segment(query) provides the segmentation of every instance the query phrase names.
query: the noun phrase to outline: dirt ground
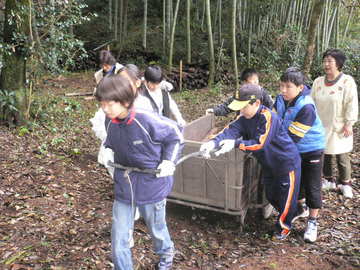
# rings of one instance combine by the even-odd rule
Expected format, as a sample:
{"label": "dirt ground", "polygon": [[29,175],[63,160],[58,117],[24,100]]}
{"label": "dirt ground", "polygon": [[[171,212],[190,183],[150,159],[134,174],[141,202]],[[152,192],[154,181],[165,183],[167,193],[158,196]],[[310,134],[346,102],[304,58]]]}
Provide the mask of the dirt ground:
{"label": "dirt ground", "polygon": [[[51,119],[51,125],[37,127],[42,130],[21,135],[20,129],[10,130],[4,126],[0,128],[0,269],[55,270],[102,269],[112,269],[110,237],[111,225],[111,210],[113,198],[112,181],[108,176],[106,170],[97,163],[97,154],[99,143],[92,133],[90,124],[87,120],[96,110],[96,102],[75,96],[76,103],[71,103],[82,107],[67,115],[77,120],[70,126],[60,118]],[[319,240],[314,244],[304,243],[303,238],[305,220],[296,221],[294,230],[287,240],[281,242],[271,241],[272,226],[275,221],[274,216],[267,220],[261,219],[256,210],[250,210],[245,219],[245,225],[242,229],[236,217],[204,210],[168,203],[167,212],[168,226],[176,248],[176,254],[173,269],[189,270],[194,269],[212,270],[221,269],[236,269],[257,270],[360,269],[360,180],[360,164],[359,129],[355,129],[355,149],[352,154],[354,185],[354,199],[345,199],[338,191],[322,193],[324,205],[319,218]],[[65,92],[87,92],[94,88],[90,73],[48,79],[44,81],[42,86],[44,95],[48,92],[62,98]],[[135,269],[153,269],[157,259],[152,250],[151,239],[143,222],[139,220],[135,224],[133,256]],[[202,97],[206,90],[202,90],[193,96],[189,96],[180,102],[178,94],[174,94],[186,120],[190,121],[202,115],[207,107],[220,102],[219,97]],[[65,138],[64,146],[56,148],[54,142],[60,142],[59,135]],[[61,99],[57,106],[69,107],[69,100]],[[47,141],[47,151],[43,150]]]}

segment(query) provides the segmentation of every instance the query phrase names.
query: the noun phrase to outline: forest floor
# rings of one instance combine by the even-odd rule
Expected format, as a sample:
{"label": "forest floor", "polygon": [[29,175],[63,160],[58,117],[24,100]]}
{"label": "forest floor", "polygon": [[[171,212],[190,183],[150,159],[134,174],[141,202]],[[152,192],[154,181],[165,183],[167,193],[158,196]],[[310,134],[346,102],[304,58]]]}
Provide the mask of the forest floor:
{"label": "forest floor", "polygon": [[[30,126],[11,129],[0,126],[0,269],[21,270],[44,270],[112,269],[110,236],[113,195],[113,184],[105,169],[97,163],[97,153],[100,142],[93,135],[89,120],[97,109],[95,100],[87,100],[82,97],[65,97],[64,93],[93,91],[92,73],[80,73],[64,77],[48,78],[43,81],[37,93],[39,97],[32,111],[37,120]],[[257,270],[360,269],[360,259],[360,129],[355,130],[355,149],[352,154],[354,185],[354,199],[346,199],[338,192],[323,192],[324,205],[319,218],[319,235],[317,243],[309,244],[302,241],[306,221],[300,220],[295,223],[293,232],[284,242],[271,241],[272,226],[276,217],[265,220],[259,217],[256,211],[248,211],[242,231],[236,217],[224,214],[168,203],[167,212],[168,226],[177,251],[173,269],[201,269],[205,270],[236,269]],[[204,114],[206,108],[225,99],[225,94],[220,91],[199,90],[174,94],[187,121],[193,120]],[[133,256],[135,269],[153,269],[157,259],[152,250],[151,240],[143,221],[139,220],[135,226]],[[226,120],[218,119],[219,126]]]}

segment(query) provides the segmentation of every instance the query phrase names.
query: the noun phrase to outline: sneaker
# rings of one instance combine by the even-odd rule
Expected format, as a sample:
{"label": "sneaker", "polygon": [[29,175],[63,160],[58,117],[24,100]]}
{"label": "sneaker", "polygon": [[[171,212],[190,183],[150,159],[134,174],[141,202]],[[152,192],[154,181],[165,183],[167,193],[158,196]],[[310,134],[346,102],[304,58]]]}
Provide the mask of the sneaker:
{"label": "sneaker", "polygon": [[286,239],[290,233],[292,231],[285,229],[280,230],[282,231],[276,231],[273,236],[273,240],[279,240],[281,241]]}
{"label": "sneaker", "polygon": [[134,218],[135,221],[139,219],[140,217],[140,213],[138,208],[136,206]]}
{"label": "sneaker", "polygon": [[309,220],[307,224],[307,226],[306,230],[304,234],[304,241],[307,242],[314,243],[316,241],[317,237],[317,225],[316,220]]}
{"label": "sneaker", "polygon": [[353,194],[352,187],[349,185],[339,185],[339,187],[342,193],[345,198],[353,198]]}
{"label": "sneaker", "polygon": [[335,182],[327,180],[328,179],[323,179],[322,182],[322,189],[325,190],[335,190],[337,187]]}
{"label": "sneaker", "polygon": [[272,215],[274,208],[271,204],[266,205],[262,210],[264,220],[265,219],[267,219]]}
{"label": "sneaker", "polygon": [[165,262],[164,260],[160,260],[160,261],[155,267],[156,270],[168,270],[172,269],[172,261],[170,262]]}
{"label": "sneaker", "polygon": [[304,204],[300,204],[299,203],[297,212],[296,214],[292,220],[292,223],[296,221],[296,220],[300,218],[304,218],[309,216],[309,208]]}

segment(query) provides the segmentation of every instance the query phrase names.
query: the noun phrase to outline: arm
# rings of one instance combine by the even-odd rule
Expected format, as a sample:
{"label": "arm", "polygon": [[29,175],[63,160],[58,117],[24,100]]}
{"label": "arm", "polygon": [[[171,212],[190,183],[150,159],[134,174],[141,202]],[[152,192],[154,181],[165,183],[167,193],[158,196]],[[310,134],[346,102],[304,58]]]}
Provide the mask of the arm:
{"label": "arm", "polygon": [[311,128],[313,125],[316,119],[316,114],[315,107],[311,104],[307,104],[299,111],[294,120],[290,125],[288,129],[288,133],[292,140],[296,143],[300,141]]}
{"label": "arm", "polygon": [[186,123],[186,122],[183,118],[181,113],[177,105],[173,99],[172,98],[170,94],[168,92],[169,98],[169,103],[170,111],[174,116],[177,122],[180,126],[184,126]]}
{"label": "arm", "polygon": [[213,107],[213,109],[215,116],[225,116],[230,113],[233,112],[232,110],[228,108],[228,105],[233,101],[233,97],[230,97],[223,103]]}
{"label": "arm", "polygon": [[354,125],[358,118],[358,100],[357,87],[355,82],[352,78],[345,81],[345,87],[344,105],[345,114],[344,116],[345,120],[344,130],[344,136],[347,137],[352,135],[353,133],[352,126]]}
{"label": "arm", "polygon": [[271,109],[273,108],[274,102],[270,95],[268,93],[266,89],[262,88],[263,92],[262,93],[262,104],[267,107]]}
{"label": "arm", "polygon": [[213,140],[215,144],[215,148],[217,148],[222,140],[229,139],[236,140],[242,137],[242,130],[243,130],[241,122],[243,118],[239,117],[231,123],[226,127],[225,127],[223,131],[216,136]]}

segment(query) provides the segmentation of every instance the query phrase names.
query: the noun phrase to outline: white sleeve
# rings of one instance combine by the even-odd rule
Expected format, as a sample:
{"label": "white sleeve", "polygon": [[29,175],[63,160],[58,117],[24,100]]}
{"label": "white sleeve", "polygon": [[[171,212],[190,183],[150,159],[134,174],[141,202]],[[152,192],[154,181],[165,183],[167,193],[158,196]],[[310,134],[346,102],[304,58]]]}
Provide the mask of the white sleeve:
{"label": "white sleeve", "polygon": [[173,99],[172,98],[170,94],[169,95],[169,105],[171,113],[173,114],[177,122],[180,126],[184,126],[186,122],[183,118],[181,113],[177,105]]}
{"label": "white sleeve", "polygon": [[93,118],[89,119],[92,124],[92,129],[96,136],[97,137],[102,141],[103,141],[106,139],[107,133],[105,126],[105,114],[101,108],[95,113],[95,114]]}
{"label": "white sleeve", "polygon": [[348,123],[355,124],[355,123],[358,119],[358,98],[357,87],[355,82],[353,78],[349,76],[349,77],[350,78],[345,81],[345,94],[344,99],[345,105],[344,103],[345,115],[345,121]]}

